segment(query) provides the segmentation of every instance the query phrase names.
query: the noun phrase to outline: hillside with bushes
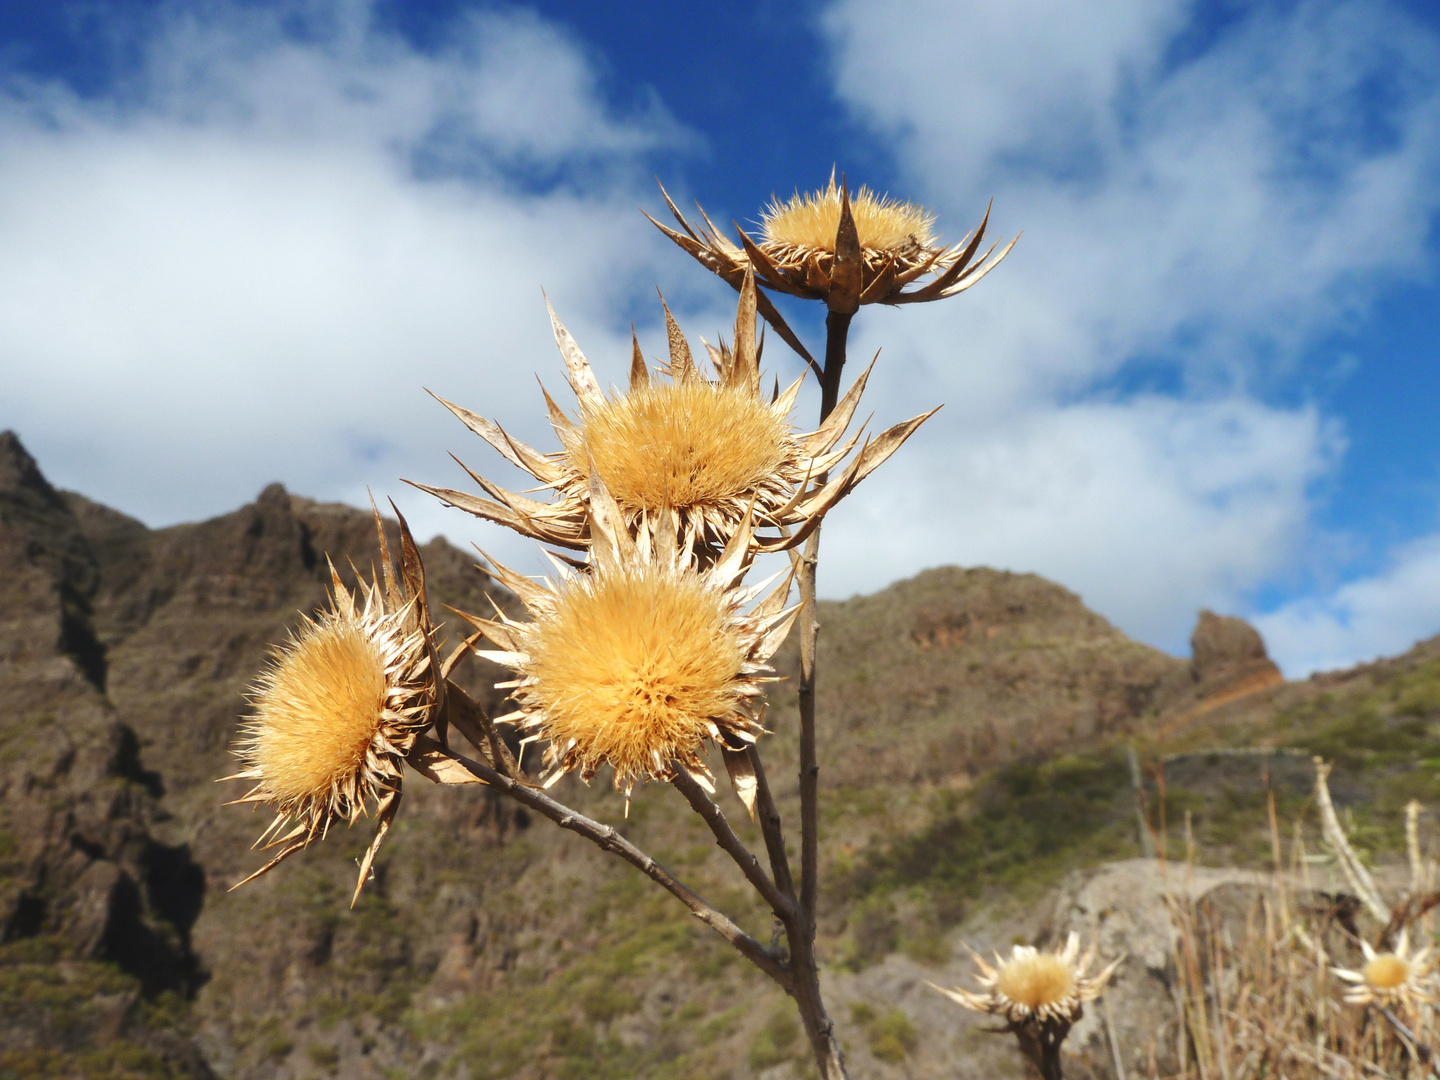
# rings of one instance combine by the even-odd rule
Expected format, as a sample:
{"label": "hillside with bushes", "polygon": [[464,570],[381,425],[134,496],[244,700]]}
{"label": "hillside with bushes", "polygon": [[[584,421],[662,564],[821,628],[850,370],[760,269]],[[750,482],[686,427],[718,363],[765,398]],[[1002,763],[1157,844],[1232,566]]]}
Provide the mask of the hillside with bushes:
{"label": "hillside with bushes", "polygon": [[[268,820],[224,802],[240,795],[228,749],[268,647],[325,600],[329,558],[349,581],[377,558],[370,514],[268,488],[250,505],[210,521],[156,530],[50,483],[13,434],[2,435],[0,453],[0,1077],[381,1077],[569,1078],[806,1076],[808,1054],[788,1003],[726,945],[630,868],[480,786],[440,789],[409,776],[400,816],[357,907],[347,906],[366,828],[339,833],[239,891],[226,890],[261,863],[250,846]],[[1337,762],[1330,785],[1359,849],[1381,865],[1400,856],[1404,802],[1440,803],[1440,642],[1346,672],[1286,683],[1247,624],[1202,612],[1187,660],[1133,642],[1063,588],[1033,575],[948,567],[928,571],[874,595],[822,605],[820,729],[823,830],[820,940],[827,990],[856,1077],[1024,1076],[1014,1052],[923,985],[968,979],[963,942],[992,947],[1053,936],[1101,866],[1164,853],[1239,870],[1269,866],[1268,792],[1287,823],[1309,813],[1313,753]],[[564,779],[561,798],[622,831],[765,941],[770,920],[675,790],[655,784],[638,790],[630,812],[602,776],[590,787]],[[515,606],[459,551],[438,538],[422,548],[433,602],[482,613]],[[763,750],[782,813],[792,822],[797,806],[794,679],[772,693]],[[1112,1076],[1111,1054],[1098,1031],[1076,1032],[1074,1075]],[[476,659],[461,678],[481,702],[496,708],[495,672]],[[748,844],[760,843],[737,800],[722,790],[725,811]],[[793,642],[775,660],[782,676],[796,672]],[[1121,969],[1118,987],[1146,977],[1134,966]]]}

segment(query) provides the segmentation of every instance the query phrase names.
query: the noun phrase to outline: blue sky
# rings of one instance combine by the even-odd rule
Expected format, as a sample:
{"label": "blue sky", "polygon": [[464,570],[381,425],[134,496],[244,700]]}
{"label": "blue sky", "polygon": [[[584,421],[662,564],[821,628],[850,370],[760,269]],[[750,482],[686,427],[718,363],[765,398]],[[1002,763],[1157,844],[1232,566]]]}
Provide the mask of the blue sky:
{"label": "blue sky", "polygon": [[[0,426],[17,428],[51,478],[158,525],[229,511],[274,478],[315,497],[363,503],[366,487],[394,496],[419,526],[528,566],[525,544],[425,501],[396,478],[462,484],[448,452],[504,482],[514,478],[420,390],[426,386],[550,447],[534,375],[561,384],[539,290],[544,288],[604,378],[623,379],[632,319],[648,352],[661,352],[656,284],[692,335],[712,337],[731,317],[732,293],[657,236],[635,209],[660,210],[653,177],[722,220],[752,221],[770,195],[820,185],[830,170],[932,207],[949,239],[968,231],[993,196],[997,234],[1026,233],[1009,259],[979,287],[947,303],[861,313],[854,352],[885,351],[867,398],[881,424],[945,403],[947,408],[831,518],[821,590],[844,597],[945,562],[1037,571],[1066,585],[1131,634],[1180,654],[1201,605],[1252,617],[1290,675],[1398,651],[1440,630],[1440,257],[1440,7],[1394,0],[1238,4],[1148,0],[1109,3],[736,3],[724,5],[389,3],[343,0],[170,4],[135,1],[0,7]],[[815,341],[820,312],[791,303],[797,326]],[[777,341],[766,357],[784,376],[799,370]]]}

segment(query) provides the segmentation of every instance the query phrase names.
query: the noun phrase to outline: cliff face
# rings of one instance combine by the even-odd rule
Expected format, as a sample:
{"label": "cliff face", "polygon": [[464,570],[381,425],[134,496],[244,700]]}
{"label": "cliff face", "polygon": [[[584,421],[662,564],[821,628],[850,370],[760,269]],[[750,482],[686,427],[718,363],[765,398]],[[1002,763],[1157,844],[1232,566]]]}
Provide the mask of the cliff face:
{"label": "cliff face", "polygon": [[[13,434],[0,435],[0,1074],[147,1076],[742,1076],[803,1057],[785,1003],[726,949],[626,867],[478,789],[428,789],[412,776],[396,828],[359,907],[347,910],[354,859],[369,839],[364,827],[337,835],[234,894],[227,888],[260,863],[249,847],[267,820],[222,802],[241,790],[213,782],[232,770],[227,748],[268,645],[326,599],[327,554],[347,579],[376,559],[370,514],[299,498],[272,484],[249,506],[210,521],[155,530],[73,493],[55,491]],[[845,886],[859,857],[923,830],[990,769],[1146,734],[1251,678],[1264,666],[1263,647],[1229,623],[1198,633],[1195,665],[1130,641],[1065,590],[1032,575],[940,568],[868,597],[822,606],[821,693],[827,906],[822,937],[827,954],[860,967],[904,938],[867,938],[872,897]],[[673,792],[653,786],[639,794],[627,822],[614,792],[565,780],[561,797],[613,823],[764,937],[766,920]],[[512,598],[488,588],[469,556],[438,540],[423,547],[433,605],[483,612]],[[783,813],[793,822],[796,800],[793,684],[773,694],[765,752]],[[475,661],[461,680],[492,706],[494,673]],[[860,1047],[856,1076],[901,1075]],[[927,917],[942,936],[957,916],[938,903]],[[733,800],[726,809],[749,842],[758,839]],[[905,1065],[912,1076],[934,1075],[922,1054]],[[795,670],[793,642],[776,661],[782,675]]]}
{"label": "cliff face", "polygon": [[[230,771],[227,757],[245,688],[262,664],[268,644],[282,639],[299,614],[323,603],[329,574],[325,552],[340,566],[372,564],[376,549],[373,523],[360,511],[293,498],[273,484],[250,507],[204,523],[151,531],[137,521],[49,484],[13,433],[0,434],[0,892],[0,942],[30,944],[7,955],[24,1009],[0,1022],[12,1029],[6,1047],[27,1047],[38,1060],[100,1040],[197,1076],[209,1073],[192,1040],[145,1019],[147,1001],[193,999],[209,982],[229,931],[214,918],[217,896],[253,862],[247,851],[259,819],[219,805],[228,794],[212,782]],[[462,553],[440,542],[424,548],[433,586],[451,603],[489,611],[482,580]],[[67,1017],[36,1003],[45,966],[74,976]],[[94,984],[112,986],[110,1005],[90,1007]],[[291,945],[282,932],[268,946],[281,952]]]}
{"label": "cliff face", "polygon": [[[65,496],[51,488],[13,434],[0,434],[0,718],[0,940],[28,946],[9,950],[3,972],[8,1006],[0,1017],[4,1046],[38,1054],[116,1041],[186,1074],[208,1074],[197,1048],[170,1032],[152,1029],[136,1016],[141,994],[193,994],[203,976],[189,939],[204,891],[204,874],[183,843],[166,842],[162,779],[142,765],[138,736],[106,694],[109,672],[94,613],[102,574],[95,552]],[[47,1002],[46,983],[59,983],[60,1007]],[[132,977],[114,978],[114,965]]]}

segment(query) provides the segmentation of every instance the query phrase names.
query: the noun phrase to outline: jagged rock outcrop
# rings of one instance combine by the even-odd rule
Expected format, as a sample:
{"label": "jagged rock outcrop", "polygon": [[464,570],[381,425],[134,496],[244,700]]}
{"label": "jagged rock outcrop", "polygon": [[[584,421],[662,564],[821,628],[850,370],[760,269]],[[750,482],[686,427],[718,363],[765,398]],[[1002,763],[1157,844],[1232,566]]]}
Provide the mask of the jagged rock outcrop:
{"label": "jagged rock outcrop", "polygon": [[0,434],[0,565],[6,568],[0,607],[0,661],[19,693],[22,682],[28,696],[44,697],[48,691],[69,694],[71,673],[78,673],[95,690],[103,693],[106,671],[104,652],[94,633],[91,604],[99,580],[93,553],[60,494],[49,484],[13,432]]}
{"label": "jagged rock outcrop", "polygon": [[[328,585],[327,551],[347,577],[376,559],[373,521],[364,512],[290,497],[279,483],[267,487],[253,505],[208,522],[157,530],[73,493],[56,491],[13,433],[0,434],[0,944],[15,946],[0,975],[26,987],[59,971],[76,990],[74,1006],[0,1014],[1,1042],[39,1056],[114,1044],[183,1075],[211,1075],[196,1043],[148,1024],[140,1000],[193,999],[211,975],[205,955],[228,963],[227,928],[203,918],[217,891],[241,875],[257,819],[218,806],[225,796],[212,782],[228,770],[227,749],[243,706],[242,690],[299,613],[323,603]],[[447,600],[487,612],[486,592],[469,559],[441,541],[424,548],[432,578]],[[103,1009],[80,1006],[102,984],[114,1000]],[[286,951],[289,935],[279,934],[269,947]],[[478,696],[494,699],[479,670]]]}
{"label": "jagged rock outcrop", "polygon": [[1218,693],[1238,687],[1257,688],[1284,682],[1278,667],[1269,658],[1262,636],[1249,623],[1239,617],[1218,615],[1208,610],[1202,610],[1190,640],[1192,651],[1191,669],[1193,678],[1205,693]]}

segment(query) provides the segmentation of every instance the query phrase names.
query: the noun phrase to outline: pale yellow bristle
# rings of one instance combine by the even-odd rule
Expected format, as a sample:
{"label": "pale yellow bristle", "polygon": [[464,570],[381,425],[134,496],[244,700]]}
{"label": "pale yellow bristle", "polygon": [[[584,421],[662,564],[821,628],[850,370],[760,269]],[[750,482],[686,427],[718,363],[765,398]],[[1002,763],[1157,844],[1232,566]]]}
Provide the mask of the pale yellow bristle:
{"label": "pale yellow bristle", "polygon": [[360,770],[367,749],[382,724],[387,683],[384,657],[376,643],[356,625],[333,621],[307,627],[267,676],[243,739],[242,757],[262,774],[266,793],[281,805],[307,800],[321,800]]}
{"label": "pale yellow bristle", "polygon": [[640,387],[619,398],[583,409],[582,424],[566,448],[568,463],[580,476],[589,476],[591,462],[620,506],[636,510],[682,509],[720,505],[757,489],[796,453],[789,427],[746,388],[728,388],[698,380]]}
{"label": "pale yellow bristle", "polygon": [[737,703],[735,687],[744,659],[723,595],[692,574],[647,567],[578,581],[562,595],[553,614],[536,622],[527,637],[530,662],[525,670],[536,682],[527,690],[543,711],[545,735],[558,747],[567,747],[573,738],[577,762],[585,772],[608,760],[620,780],[655,773],[657,759],[666,766],[676,757],[693,757],[708,733],[711,719],[732,715]]}
{"label": "pale yellow bristle", "polygon": [[[897,252],[934,247],[934,216],[922,207],[886,196],[878,196],[864,186],[850,196],[852,215],[861,247],[883,252]],[[761,231],[765,243],[787,247],[833,252],[841,209],[841,192],[833,185],[827,189],[803,195],[798,193],[785,203],[773,202],[762,214]]]}
{"label": "pale yellow bristle", "polygon": [[997,975],[996,990],[1011,1001],[1035,1011],[1061,1002],[1074,993],[1076,986],[1074,969],[1062,957],[1051,954],[1038,953],[1030,956],[1015,959],[1002,965]]}

